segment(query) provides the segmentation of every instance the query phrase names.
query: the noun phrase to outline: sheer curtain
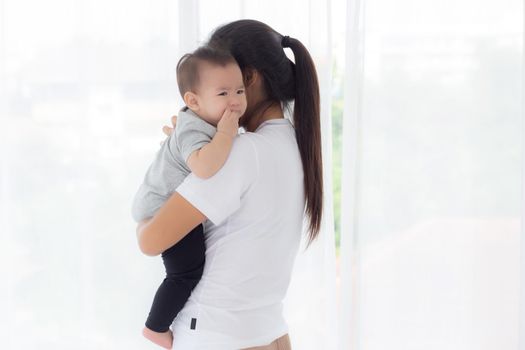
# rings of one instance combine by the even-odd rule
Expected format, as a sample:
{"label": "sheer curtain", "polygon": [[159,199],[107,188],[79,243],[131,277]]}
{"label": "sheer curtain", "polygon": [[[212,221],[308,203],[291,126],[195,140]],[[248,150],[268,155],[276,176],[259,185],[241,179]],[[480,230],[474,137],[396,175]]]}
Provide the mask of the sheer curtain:
{"label": "sheer curtain", "polygon": [[[142,338],[141,331],[154,294],[164,274],[160,258],[148,258],[141,254],[136,244],[135,227],[130,215],[131,200],[163,137],[160,129],[180,107],[174,68],[180,55],[198,46],[216,26],[242,17],[262,20],[282,33],[299,39],[310,49],[318,67],[323,96],[323,145],[326,188],[331,189],[330,135],[331,59],[330,2],[316,1],[205,1],[54,0],[42,2],[31,0],[0,0],[0,156],[0,268],[2,279],[0,294],[0,349],[153,349],[152,345]],[[331,192],[326,190],[326,209],[321,238],[306,251],[299,254],[286,303],[286,312],[294,349],[336,348],[335,254]]]}
{"label": "sheer curtain", "polygon": [[520,311],[520,234],[523,212],[521,187],[523,180],[522,126],[523,18],[523,1],[418,1],[348,0],[345,106],[344,115],[342,238],[342,295],[349,296],[343,300],[341,349],[476,349],[518,349]]}
{"label": "sheer curtain", "polygon": [[[520,276],[525,276],[522,260],[523,172],[523,6],[520,0],[489,1],[457,0],[453,1],[319,0],[300,1],[188,0],[170,1],[0,0],[0,276],[0,348],[5,349],[153,349],[139,334],[156,289],[164,274],[160,258],[143,257],[136,244],[129,203],[163,137],[160,129],[180,107],[174,69],[180,55],[202,43],[216,26],[241,18],[259,19],[286,35],[300,39],[312,52],[320,77],[326,208],[320,237],[306,252],[302,245],[284,307],[294,350],[450,349],[524,349],[525,288],[520,288]],[[332,67],[336,61],[344,67],[344,96],[340,271],[341,289],[336,290],[334,233],[332,199],[332,133],[332,100],[338,88]]]}

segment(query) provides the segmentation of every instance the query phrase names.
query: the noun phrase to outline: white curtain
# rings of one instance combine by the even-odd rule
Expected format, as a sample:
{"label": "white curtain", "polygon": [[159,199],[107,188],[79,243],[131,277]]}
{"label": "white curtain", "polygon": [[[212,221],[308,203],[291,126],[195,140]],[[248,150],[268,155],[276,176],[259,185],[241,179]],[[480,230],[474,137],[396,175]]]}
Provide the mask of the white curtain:
{"label": "white curtain", "polygon": [[[523,4],[521,0],[486,1],[289,0],[247,1],[243,0],[73,1],[0,0],[0,349],[152,349],[140,333],[153,296],[164,274],[160,258],[143,257],[136,244],[129,203],[163,137],[160,129],[180,107],[174,69],[179,56],[205,41],[214,27],[241,18],[259,19],[286,35],[300,39],[312,52],[320,78],[326,208],[320,237],[306,252],[302,245],[284,307],[294,350],[456,349],[466,350],[525,349],[525,289],[518,283],[525,278],[525,259],[521,252],[525,193],[523,137]],[[343,132],[340,274],[336,277],[332,193],[332,133]],[[343,130],[332,130],[332,107],[344,89]]]}
{"label": "white curtain", "polygon": [[433,349],[462,350],[525,349],[523,323],[519,332],[519,318],[523,319],[523,297],[520,305],[520,233],[523,214],[522,184],[523,180],[523,96],[522,83],[523,61],[523,1],[420,1],[348,0],[345,106],[344,115],[342,234],[342,295],[350,297],[343,299],[341,349]]}

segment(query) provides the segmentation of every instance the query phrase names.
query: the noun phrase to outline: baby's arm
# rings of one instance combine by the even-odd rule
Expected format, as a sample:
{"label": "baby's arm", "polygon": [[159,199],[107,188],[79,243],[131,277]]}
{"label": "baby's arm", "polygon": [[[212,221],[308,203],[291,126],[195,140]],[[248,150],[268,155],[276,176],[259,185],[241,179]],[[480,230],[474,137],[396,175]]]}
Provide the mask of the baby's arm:
{"label": "baby's arm", "polygon": [[207,144],[200,149],[193,152],[189,157],[187,161],[188,166],[194,174],[200,178],[206,179],[212,176],[222,167],[226,160],[232,147],[233,137],[222,132],[218,131],[213,138],[210,143]]}
{"label": "baby's arm", "polygon": [[201,178],[206,179],[214,175],[224,164],[231,150],[234,138],[238,132],[238,121],[240,116],[238,112],[233,112],[227,108],[217,126],[217,131],[210,142],[192,153],[187,160],[187,164],[191,171],[197,176]]}

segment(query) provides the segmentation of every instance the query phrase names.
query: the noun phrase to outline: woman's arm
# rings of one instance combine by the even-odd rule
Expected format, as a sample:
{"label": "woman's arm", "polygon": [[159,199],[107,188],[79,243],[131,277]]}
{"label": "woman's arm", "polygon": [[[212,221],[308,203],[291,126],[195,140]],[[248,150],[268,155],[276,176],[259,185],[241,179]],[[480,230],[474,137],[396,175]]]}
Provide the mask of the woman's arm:
{"label": "woman's arm", "polygon": [[[179,194],[175,192],[158,211],[154,217],[145,220],[139,223],[136,230],[138,243],[141,250],[144,254],[152,256],[158,255],[179,241],[195,227],[207,219],[206,217]],[[162,131],[169,137],[174,130],[177,116],[175,114],[171,119],[173,127],[163,126]],[[176,214],[168,215],[175,212]]]}
{"label": "woman's arm", "polygon": [[151,219],[145,220],[139,223],[137,227],[137,238],[140,249],[145,255],[154,256],[158,255],[181,240],[194,228],[206,220],[205,216],[178,193],[174,192],[173,194]]}

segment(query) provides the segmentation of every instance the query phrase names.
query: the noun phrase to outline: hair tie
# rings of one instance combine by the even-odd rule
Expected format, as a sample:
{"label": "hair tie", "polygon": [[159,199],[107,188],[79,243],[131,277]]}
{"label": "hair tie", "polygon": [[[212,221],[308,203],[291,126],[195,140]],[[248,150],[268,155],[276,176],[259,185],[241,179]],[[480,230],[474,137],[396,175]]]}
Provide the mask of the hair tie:
{"label": "hair tie", "polygon": [[281,45],[283,48],[290,47],[290,37],[288,36],[283,36],[281,41]]}

